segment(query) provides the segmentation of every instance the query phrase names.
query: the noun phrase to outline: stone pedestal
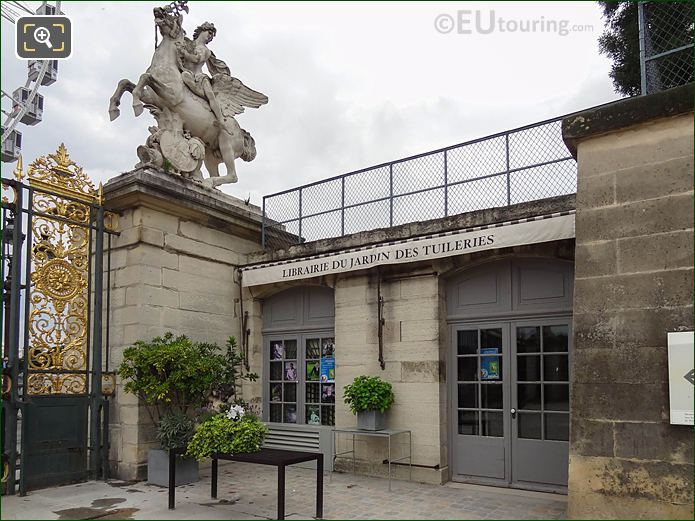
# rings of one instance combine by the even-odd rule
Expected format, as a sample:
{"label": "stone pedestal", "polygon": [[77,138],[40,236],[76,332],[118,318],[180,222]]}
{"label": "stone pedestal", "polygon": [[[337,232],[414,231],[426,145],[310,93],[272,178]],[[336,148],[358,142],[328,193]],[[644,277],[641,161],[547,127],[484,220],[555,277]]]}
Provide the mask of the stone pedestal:
{"label": "stone pedestal", "polygon": [[[111,239],[110,368],[115,369],[121,363],[123,349],[142,339],[147,340],[168,331],[189,336],[192,340],[213,342],[223,346],[230,335],[240,340],[239,286],[235,283],[235,269],[246,261],[246,254],[260,249],[262,214],[259,208],[215,190],[207,190],[181,177],[150,169],[139,169],[111,179],[104,188],[106,206],[120,215],[117,229],[121,235]],[[148,448],[157,447],[148,413],[134,396],[126,394],[119,378],[111,420],[111,460],[113,475],[123,479],[144,479]]]}

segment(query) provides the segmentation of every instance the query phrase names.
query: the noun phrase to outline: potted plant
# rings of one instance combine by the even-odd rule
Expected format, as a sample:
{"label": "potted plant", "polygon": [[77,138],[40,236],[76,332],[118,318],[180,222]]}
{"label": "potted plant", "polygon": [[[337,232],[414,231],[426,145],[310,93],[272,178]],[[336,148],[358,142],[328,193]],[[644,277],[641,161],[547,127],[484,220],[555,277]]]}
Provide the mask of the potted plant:
{"label": "potted plant", "polygon": [[363,376],[355,377],[352,384],[344,386],[344,402],[349,405],[352,412],[357,415],[358,428],[365,430],[383,430],[385,425],[384,414],[394,401],[394,395],[391,384],[378,377]]}
{"label": "potted plant", "polygon": [[210,456],[215,453],[236,454],[258,452],[261,448],[262,443],[267,431],[266,425],[254,414],[250,412],[248,408],[240,404],[232,404],[227,411],[212,416],[197,426],[194,434],[188,445],[186,454],[200,460]]}
{"label": "potted plant", "polygon": [[[148,482],[163,486],[168,485],[169,449],[185,450],[193,435],[200,411],[209,411],[215,404],[219,407],[237,395],[238,379],[256,379],[254,374],[242,374],[239,365],[242,357],[237,353],[234,337],[228,340],[226,354],[222,354],[217,344],[194,342],[183,335],[175,337],[171,332],[147,342],[139,341],[124,351],[124,359],[117,372],[125,383],[124,390],[138,396],[144,403],[162,448],[148,451]],[[196,460],[183,455],[177,458],[176,485],[189,483],[198,480],[198,465]]]}

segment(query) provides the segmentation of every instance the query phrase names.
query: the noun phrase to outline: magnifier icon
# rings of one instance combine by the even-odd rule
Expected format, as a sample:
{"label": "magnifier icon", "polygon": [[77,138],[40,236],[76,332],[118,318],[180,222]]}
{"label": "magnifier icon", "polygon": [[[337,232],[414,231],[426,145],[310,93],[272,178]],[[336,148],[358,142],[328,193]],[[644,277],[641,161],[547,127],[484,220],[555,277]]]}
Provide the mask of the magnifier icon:
{"label": "magnifier icon", "polygon": [[35,40],[46,45],[50,50],[53,47],[50,41],[50,31],[44,27],[40,26],[35,29],[33,33]]}

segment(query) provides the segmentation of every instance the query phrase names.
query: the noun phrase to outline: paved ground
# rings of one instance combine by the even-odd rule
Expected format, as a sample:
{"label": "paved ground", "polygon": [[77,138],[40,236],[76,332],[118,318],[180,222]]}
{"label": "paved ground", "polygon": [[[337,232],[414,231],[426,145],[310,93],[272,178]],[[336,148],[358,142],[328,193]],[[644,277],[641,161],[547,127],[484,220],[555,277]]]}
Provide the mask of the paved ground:
{"label": "paved ground", "polygon": [[[201,482],[177,488],[177,507],[175,511],[168,511],[166,489],[141,482],[92,482],[36,491],[24,497],[3,497],[0,516],[3,520],[18,519],[260,519],[274,519],[276,512],[276,474],[274,468],[241,463],[220,464],[218,500],[211,500],[209,494],[209,470],[201,471]],[[566,510],[565,496],[450,483],[442,486],[393,481],[393,491],[389,493],[387,480],[337,473],[333,473],[332,480],[324,479],[324,519],[564,519]],[[286,518],[291,519],[310,519],[315,513],[315,471],[289,467],[286,476]]]}

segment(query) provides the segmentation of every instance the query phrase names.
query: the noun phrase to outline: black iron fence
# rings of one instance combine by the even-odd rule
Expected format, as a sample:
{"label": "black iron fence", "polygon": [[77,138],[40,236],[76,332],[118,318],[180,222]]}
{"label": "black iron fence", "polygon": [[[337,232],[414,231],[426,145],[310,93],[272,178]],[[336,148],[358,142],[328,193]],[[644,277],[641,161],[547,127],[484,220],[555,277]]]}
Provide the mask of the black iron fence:
{"label": "black iron fence", "polygon": [[352,172],[263,197],[263,246],[272,249],[364,231],[450,216],[475,210],[504,206],[576,192],[576,164],[562,140],[560,117],[433,151]]}
{"label": "black iron fence", "polygon": [[641,90],[642,94],[648,94],[682,85],[693,81],[693,43],[694,39],[693,4],[689,2],[639,2],[638,7],[638,15],[640,42],[640,56]]}

